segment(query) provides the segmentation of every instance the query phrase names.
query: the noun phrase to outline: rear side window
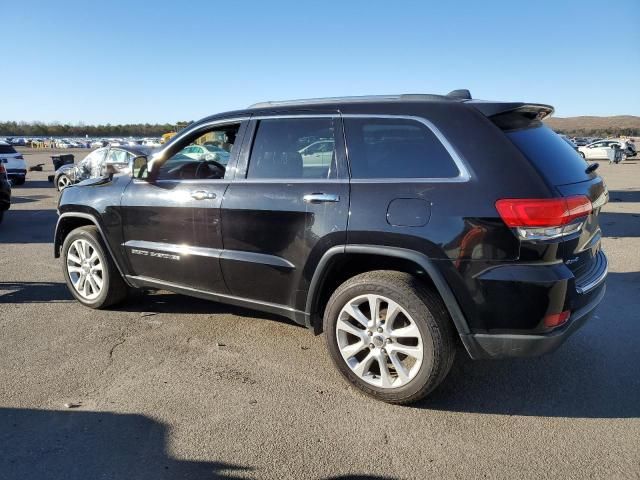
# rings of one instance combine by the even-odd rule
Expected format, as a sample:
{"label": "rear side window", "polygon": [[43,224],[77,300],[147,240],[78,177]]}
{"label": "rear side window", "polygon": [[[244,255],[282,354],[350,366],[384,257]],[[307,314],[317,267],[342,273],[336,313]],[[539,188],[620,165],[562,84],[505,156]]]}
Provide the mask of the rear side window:
{"label": "rear side window", "polygon": [[284,118],[282,119],[269,119],[259,121],[251,153],[247,178],[256,179],[321,179],[336,178],[336,163],[334,125],[332,118]]}
{"label": "rear side window", "polygon": [[563,185],[590,180],[595,174],[586,174],[587,163],[575,150],[557,134],[547,127],[541,126],[533,128],[506,132],[507,136],[526,157],[532,162],[539,172],[543,175],[554,185]]}
{"label": "rear side window", "polygon": [[451,156],[437,137],[426,125],[417,121],[408,119],[368,118],[345,118],[345,124],[348,152],[352,178],[357,179],[402,178],[456,178],[460,173]]}
{"label": "rear side window", "polygon": [[10,145],[0,145],[0,154],[13,154],[17,153],[14,147]]}

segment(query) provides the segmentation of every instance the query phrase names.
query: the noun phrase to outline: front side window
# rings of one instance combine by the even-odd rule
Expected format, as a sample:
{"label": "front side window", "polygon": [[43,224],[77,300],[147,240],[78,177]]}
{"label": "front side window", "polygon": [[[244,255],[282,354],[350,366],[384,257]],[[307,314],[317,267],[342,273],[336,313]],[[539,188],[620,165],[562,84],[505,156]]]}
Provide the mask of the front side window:
{"label": "front side window", "polygon": [[168,159],[160,168],[158,174],[158,180],[221,179],[225,178],[226,168],[230,160],[233,147],[240,127],[239,123],[216,127],[193,139],[180,150]]}
{"label": "front side window", "polygon": [[431,129],[422,123],[411,119],[379,118],[345,118],[345,131],[347,139],[348,156],[353,179],[415,178],[456,178],[460,173],[450,154]]}
{"label": "front side window", "polygon": [[336,164],[334,123],[332,118],[288,118],[259,120],[249,162],[247,178],[254,179],[323,179],[336,178]]}

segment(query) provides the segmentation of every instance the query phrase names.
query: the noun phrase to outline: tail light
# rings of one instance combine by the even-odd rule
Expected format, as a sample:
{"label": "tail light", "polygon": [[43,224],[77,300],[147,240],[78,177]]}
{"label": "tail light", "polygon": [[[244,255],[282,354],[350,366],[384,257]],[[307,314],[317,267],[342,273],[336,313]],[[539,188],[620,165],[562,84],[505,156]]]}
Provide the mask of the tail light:
{"label": "tail light", "polygon": [[5,166],[1,163],[0,164],[0,174],[6,174],[6,170]]}
{"label": "tail light", "polygon": [[496,209],[507,226],[515,228],[520,238],[530,240],[547,240],[565,236],[577,232],[583,227],[584,219],[592,212],[593,207],[589,199],[585,196],[580,195],[570,197],[547,199],[501,199],[496,202]]}

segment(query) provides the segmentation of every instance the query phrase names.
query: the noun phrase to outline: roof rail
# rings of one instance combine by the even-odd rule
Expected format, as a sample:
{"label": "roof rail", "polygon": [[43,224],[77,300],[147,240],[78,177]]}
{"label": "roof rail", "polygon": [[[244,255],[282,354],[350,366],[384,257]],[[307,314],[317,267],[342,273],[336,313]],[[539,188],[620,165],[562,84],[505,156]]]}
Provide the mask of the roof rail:
{"label": "roof rail", "polygon": [[278,101],[266,101],[253,104],[248,107],[250,109],[286,106],[309,105],[316,105],[342,103],[375,102],[398,101],[425,101],[470,99],[471,97],[468,90],[463,90],[468,93],[468,97],[458,96],[451,95],[457,92],[464,92],[461,90],[456,90],[447,95],[423,94],[378,95],[358,96],[329,97]]}

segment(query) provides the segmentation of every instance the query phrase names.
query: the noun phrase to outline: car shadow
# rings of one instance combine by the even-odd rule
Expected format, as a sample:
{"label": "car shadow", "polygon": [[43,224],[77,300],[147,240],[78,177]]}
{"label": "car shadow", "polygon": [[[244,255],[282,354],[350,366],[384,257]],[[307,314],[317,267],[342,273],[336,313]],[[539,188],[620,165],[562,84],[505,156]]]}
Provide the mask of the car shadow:
{"label": "car shadow", "polygon": [[49,198],[52,198],[52,196],[42,195],[32,195],[24,196],[17,194],[16,190],[13,190],[11,200],[11,204],[30,203]]}
{"label": "car shadow", "polygon": [[612,238],[625,237],[640,237],[640,213],[603,212],[601,212],[599,216],[599,222],[603,236]]}
{"label": "car shadow", "polygon": [[53,235],[57,219],[57,215],[55,209],[41,209],[25,210],[11,209],[5,212],[3,222],[0,226],[0,243],[14,243],[18,244],[33,243],[51,243],[53,239]]}
{"label": "car shadow", "polygon": [[31,180],[27,179],[27,181],[22,185],[13,187],[13,192],[16,193],[21,189],[40,188],[50,188],[55,191],[53,183],[46,180]]}
{"label": "car shadow", "polygon": [[118,311],[148,313],[185,314],[228,314],[275,321],[294,325],[298,325],[286,317],[241,307],[183,295],[166,291],[156,291],[134,296],[113,309]]}
{"label": "car shadow", "polygon": [[640,190],[609,190],[609,202],[635,202],[640,203]]}
{"label": "car shadow", "polygon": [[182,478],[205,479],[241,479],[243,472],[253,471],[250,467],[213,461],[184,460],[172,457],[167,450],[167,425],[143,415],[103,412],[59,411],[7,408],[0,408],[0,477],[5,480],[17,480],[55,478],[70,480],[83,480],[99,478],[153,480]]}
{"label": "car shadow", "polygon": [[640,418],[640,377],[637,372],[640,355],[640,323],[636,307],[628,298],[640,298],[640,272],[623,273],[610,273],[607,282],[607,294],[591,319],[555,352],[542,357],[532,358],[472,361],[461,347],[453,368],[445,382],[432,394],[416,406],[423,409],[505,415],[582,418]]}
{"label": "car shadow", "polygon": [[47,282],[0,282],[0,304],[16,303],[14,304],[35,303],[64,302],[73,300],[72,296],[69,292],[65,283]]}

